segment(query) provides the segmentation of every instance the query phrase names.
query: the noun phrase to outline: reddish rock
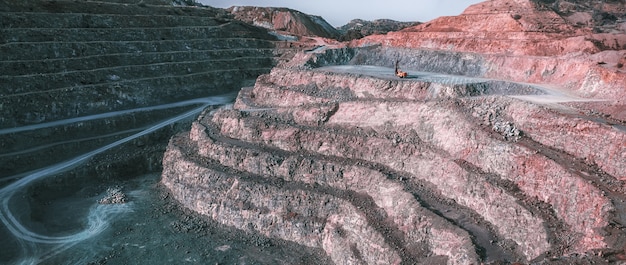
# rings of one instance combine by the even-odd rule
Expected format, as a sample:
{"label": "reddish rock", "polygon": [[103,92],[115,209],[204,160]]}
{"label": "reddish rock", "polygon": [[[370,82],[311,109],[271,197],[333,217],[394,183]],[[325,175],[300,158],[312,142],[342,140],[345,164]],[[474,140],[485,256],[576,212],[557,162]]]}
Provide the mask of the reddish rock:
{"label": "reddish rock", "polygon": [[[186,206],[236,228],[323,249],[337,264],[352,263],[461,264],[494,263],[592,263],[604,258],[617,261],[624,249],[626,222],[626,109],[624,103],[626,76],[622,66],[626,53],[622,46],[625,39],[613,17],[620,17],[621,3],[603,6],[593,1],[588,5],[578,1],[493,0],[472,6],[459,16],[441,18],[408,29],[351,42],[349,47],[331,49],[327,46],[298,53],[266,75],[259,77],[254,87],[242,89],[233,107],[207,112],[195,121],[189,134],[173,138],[164,160],[163,181]],[[391,66],[399,59],[407,78],[397,78]]]}
{"label": "reddish rock", "polygon": [[236,19],[247,22],[251,24],[291,35],[295,37],[302,36],[314,36],[334,39],[339,37],[340,32],[322,18],[318,16],[309,15],[295,10],[284,8],[263,7],[241,6],[235,6],[227,9],[234,15]]}
{"label": "reddish rock", "polygon": [[[480,76],[526,82],[555,84],[580,96],[605,99],[625,98],[623,84],[626,83],[626,72],[621,61],[626,57],[626,31],[620,30],[619,23],[614,25],[614,30],[598,31],[598,27],[609,22],[597,21],[598,12],[612,18],[625,9],[623,3],[613,3],[600,6],[596,8],[561,1],[557,4],[549,6],[539,1],[524,0],[516,1],[492,0],[473,5],[457,16],[441,17],[420,25],[382,36],[372,36],[350,43],[355,47],[379,44],[389,48],[398,47],[417,49],[437,50],[460,53],[467,57],[478,56],[482,58]],[[562,6],[569,6],[568,10],[558,10]],[[590,18],[587,24],[578,22]]]}

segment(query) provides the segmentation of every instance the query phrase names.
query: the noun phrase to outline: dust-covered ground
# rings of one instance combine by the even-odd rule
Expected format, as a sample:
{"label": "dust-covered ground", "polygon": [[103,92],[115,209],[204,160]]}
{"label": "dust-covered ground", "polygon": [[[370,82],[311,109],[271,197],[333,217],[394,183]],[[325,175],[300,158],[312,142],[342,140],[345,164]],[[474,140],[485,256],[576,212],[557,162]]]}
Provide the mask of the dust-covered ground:
{"label": "dust-covered ground", "polygon": [[[150,174],[127,181],[106,184],[100,183],[67,193],[67,197],[43,202],[37,198],[51,198],[43,194],[36,194],[32,197],[29,208],[36,209],[43,205],[47,210],[29,214],[35,217],[33,223],[41,231],[45,225],[47,231],[73,231],[85,221],[85,210],[105,195],[107,187],[120,187],[127,200],[126,205],[111,204],[104,207],[124,207],[129,209],[111,218],[109,227],[102,233],[65,249],[50,251],[49,246],[40,246],[43,253],[56,253],[41,257],[39,264],[327,264],[331,263],[321,252],[284,241],[271,239],[222,226],[186,209],[171,199],[166,189],[159,184],[160,174]],[[20,257],[20,245],[7,232],[4,227],[0,229],[0,242],[3,247],[0,264],[16,264],[27,260],[32,257]],[[38,216],[43,218],[37,221]],[[54,217],[55,213],[61,215]]]}

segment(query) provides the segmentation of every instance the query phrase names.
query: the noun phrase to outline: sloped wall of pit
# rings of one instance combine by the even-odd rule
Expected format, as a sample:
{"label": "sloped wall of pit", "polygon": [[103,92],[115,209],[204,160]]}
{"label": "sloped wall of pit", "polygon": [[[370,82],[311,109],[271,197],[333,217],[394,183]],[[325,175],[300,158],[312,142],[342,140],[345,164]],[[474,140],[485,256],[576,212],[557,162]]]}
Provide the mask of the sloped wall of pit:
{"label": "sloped wall of pit", "polygon": [[[163,120],[199,106],[200,102],[195,103],[188,101],[232,92],[252,82],[259,75],[268,72],[275,64],[276,51],[275,38],[262,29],[233,19],[225,10],[207,7],[173,5],[167,1],[64,1],[31,0],[27,1],[0,1],[0,126],[0,169],[6,177],[59,162],[122,138]],[[141,146],[157,145],[162,152],[172,131],[167,129],[158,143],[143,139]],[[157,161],[152,168],[158,170],[161,163]]]}

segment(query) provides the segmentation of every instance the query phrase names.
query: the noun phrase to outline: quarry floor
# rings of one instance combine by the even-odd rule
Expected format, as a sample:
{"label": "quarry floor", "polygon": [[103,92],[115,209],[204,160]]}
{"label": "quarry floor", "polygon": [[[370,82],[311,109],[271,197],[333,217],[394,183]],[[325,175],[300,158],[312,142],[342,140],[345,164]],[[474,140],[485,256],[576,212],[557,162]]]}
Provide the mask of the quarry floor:
{"label": "quarry floor", "polygon": [[[518,83],[521,85],[527,85],[543,93],[540,95],[512,95],[512,97],[538,103],[551,103],[574,102],[602,102],[602,100],[593,100],[577,97],[557,88],[546,85],[541,85],[526,83]],[[449,84],[456,84],[473,83],[491,81],[501,81],[501,80],[485,78],[461,76],[419,71],[408,69],[404,69],[408,74],[406,80],[416,81],[435,82]],[[318,71],[326,71],[340,73],[360,74],[386,80],[395,80],[399,79],[394,74],[394,69],[385,67],[376,66],[354,65],[344,65],[342,66],[329,66],[316,69]]]}
{"label": "quarry floor", "polygon": [[[76,223],[84,219],[86,209],[101,197],[99,191],[106,190],[107,186],[121,187],[129,201],[123,205],[108,205],[112,207],[127,207],[128,211],[115,216],[107,230],[100,234],[79,243],[43,260],[39,264],[330,264],[329,260],[315,251],[274,239],[263,238],[220,225],[184,208],[170,197],[167,191],[159,184],[160,174],[155,173],[112,183],[93,183],[92,187],[86,186],[78,191],[68,187],[70,195],[51,201],[40,202],[47,210],[40,214],[45,215],[45,222],[35,222],[34,227],[66,232],[76,228]],[[0,264],[13,264],[17,262],[11,254],[19,253],[19,246],[10,240],[4,227],[0,229],[0,243],[3,247]],[[42,251],[50,251],[43,246]],[[33,209],[39,206],[32,204]]]}

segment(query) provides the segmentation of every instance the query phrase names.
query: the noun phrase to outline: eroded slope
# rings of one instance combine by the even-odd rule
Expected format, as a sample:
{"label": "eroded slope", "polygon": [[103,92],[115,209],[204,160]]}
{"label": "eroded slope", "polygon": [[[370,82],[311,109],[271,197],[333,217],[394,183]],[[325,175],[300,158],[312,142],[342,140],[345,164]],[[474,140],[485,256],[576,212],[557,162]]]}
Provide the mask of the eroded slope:
{"label": "eroded slope", "polygon": [[[173,6],[166,1],[60,1],[33,0],[29,1],[0,1],[0,51],[0,170],[4,178],[56,163],[122,138],[201,103],[187,101],[230,92],[270,70],[275,63],[276,51],[275,38],[264,30],[230,18],[225,10],[208,7]],[[148,140],[137,143],[138,147],[156,148],[156,152],[142,155],[152,168],[159,169],[164,142],[153,144]]]}
{"label": "eroded slope", "polygon": [[[572,22],[571,12],[619,11],[620,3],[602,7],[562,1],[552,5],[538,1],[493,1],[474,5],[458,16],[441,18],[402,31],[352,41],[348,48],[332,49],[326,45],[299,54],[258,78],[254,87],[242,89],[233,107],[203,113],[189,131],[171,140],[164,161],[163,183],[188,207],[223,223],[243,230],[323,250],[337,264],[470,264],[508,262],[570,264],[574,263],[619,262],[624,259],[626,212],[626,112],[624,106],[624,34],[614,25],[615,31],[597,30],[601,22],[590,20],[588,26]],[[399,60],[408,78],[396,78],[391,67]],[[554,10],[571,3],[569,12]]]}
{"label": "eroded slope", "polygon": [[[188,207],[239,228],[324,249],[335,262],[376,263],[446,261],[451,264],[468,264],[483,261],[529,261],[570,254],[622,247],[624,184],[623,158],[625,130],[586,117],[573,117],[564,108],[550,108],[517,98],[513,95],[540,95],[541,87],[533,89],[520,84],[501,82],[423,73],[406,80],[395,79],[389,68],[349,66],[304,70],[274,69],[271,74],[260,77],[255,87],[241,91],[234,108],[205,113],[195,122],[189,135],[180,135],[172,140],[164,161],[163,181]],[[595,141],[585,128],[597,129],[608,146],[590,146],[581,151],[566,139]],[[568,127],[566,134],[542,133],[555,125],[544,117],[576,123],[579,127]],[[229,182],[222,189],[206,182],[217,168],[221,179]],[[353,247],[349,250],[339,250],[337,242]],[[212,197],[199,199],[194,193]]]}

